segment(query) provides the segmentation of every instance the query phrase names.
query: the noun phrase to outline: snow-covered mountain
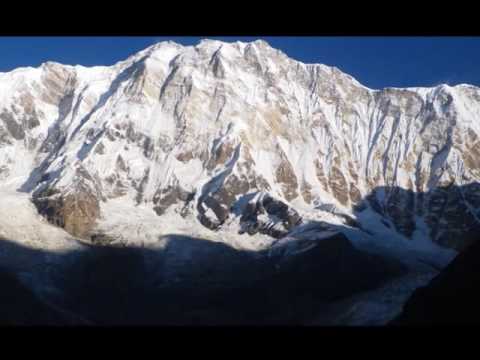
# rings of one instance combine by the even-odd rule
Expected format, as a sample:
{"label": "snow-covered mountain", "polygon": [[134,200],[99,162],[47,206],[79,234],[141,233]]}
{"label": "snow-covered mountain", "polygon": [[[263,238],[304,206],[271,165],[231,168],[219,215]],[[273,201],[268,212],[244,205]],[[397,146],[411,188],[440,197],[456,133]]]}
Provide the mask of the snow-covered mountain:
{"label": "snow-covered mountain", "polygon": [[40,214],[75,237],[96,241],[112,241],[144,243],[157,240],[160,234],[186,234],[228,242],[238,247],[263,248],[310,222],[322,222],[378,237],[396,237],[418,243],[435,243],[456,249],[464,248],[465,233],[479,230],[480,191],[480,89],[469,85],[371,90],[335,67],[299,63],[263,41],[227,43],[205,39],[195,46],[182,46],[172,42],[158,43],[112,66],[84,67],[47,62],[38,68],[20,68],[8,73],[0,73],[0,186],[29,195]]}

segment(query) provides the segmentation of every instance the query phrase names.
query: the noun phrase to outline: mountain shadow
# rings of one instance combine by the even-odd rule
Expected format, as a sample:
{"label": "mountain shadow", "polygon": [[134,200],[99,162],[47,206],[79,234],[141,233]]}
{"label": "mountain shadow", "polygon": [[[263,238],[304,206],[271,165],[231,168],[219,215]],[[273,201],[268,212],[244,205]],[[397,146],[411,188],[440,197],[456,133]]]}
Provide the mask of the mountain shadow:
{"label": "mountain shadow", "polygon": [[[338,232],[321,239],[326,225],[312,221],[294,229],[296,240],[282,244],[278,243],[270,249],[262,251],[238,250],[223,243],[174,234],[164,236],[163,240],[148,247],[125,247],[103,244],[82,245],[80,249],[59,253],[29,248],[5,239],[0,239],[1,286],[5,291],[1,303],[0,324],[33,325],[294,325],[308,324],[321,311],[323,306],[359,293],[375,289],[391,279],[405,275],[409,269],[397,259],[355,247],[342,233],[342,225],[333,226]],[[424,215],[438,241],[448,229],[450,238],[460,248],[476,241],[471,235],[479,230],[474,209],[480,205],[480,185],[474,184],[438,188],[426,193],[418,193],[394,187],[379,187],[357,204],[354,210],[360,218],[367,207],[384,216],[384,224],[406,235],[414,233],[417,224],[413,220],[418,215]],[[363,229],[360,222],[346,216],[346,225],[357,227],[366,232],[373,229]],[[27,314],[21,310],[28,307],[36,310]],[[440,245],[452,246],[452,243],[439,241]],[[471,214],[465,220],[463,212]],[[446,229],[444,220],[448,217]]]}
{"label": "mountain shadow", "polygon": [[5,269],[0,269],[0,282],[2,290],[0,296],[0,325],[10,326],[27,325],[87,325],[90,323],[80,317],[51,305],[41,299],[29,288],[20,281],[15,273]]}
{"label": "mountain shadow", "polygon": [[[341,234],[316,242],[314,247],[286,257],[281,253],[239,251],[221,243],[171,234],[166,247],[157,250],[142,248],[103,246],[86,246],[84,250],[55,254],[27,248],[6,240],[0,240],[0,251],[7,249],[12,256],[37,261],[31,269],[2,270],[0,274],[3,298],[0,304],[0,324],[21,325],[263,325],[299,325],[308,321],[324,304],[352,294],[374,288],[391,278],[403,274],[406,269],[397,262],[359,251]],[[24,278],[31,277],[27,288]],[[46,262],[53,257],[54,262]]]}
{"label": "mountain shadow", "polygon": [[[470,245],[480,231],[480,183],[474,182],[460,186],[452,184],[445,186],[438,186],[427,192],[418,192],[394,186],[378,186],[354,207],[354,211],[357,217],[361,217],[362,213],[369,207],[382,216],[384,225],[394,229],[408,238],[412,237],[416,230],[427,231],[423,236],[428,236],[438,245],[457,250],[462,250]],[[421,219],[423,224],[419,226],[417,219]]]}
{"label": "mountain shadow", "polygon": [[402,313],[390,323],[390,325],[403,326],[412,326],[467,324],[480,324],[480,311],[479,307],[480,301],[480,247],[479,234],[470,240],[471,245],[463,251],[436,277],[426,286],[416,290],[406,303]]}

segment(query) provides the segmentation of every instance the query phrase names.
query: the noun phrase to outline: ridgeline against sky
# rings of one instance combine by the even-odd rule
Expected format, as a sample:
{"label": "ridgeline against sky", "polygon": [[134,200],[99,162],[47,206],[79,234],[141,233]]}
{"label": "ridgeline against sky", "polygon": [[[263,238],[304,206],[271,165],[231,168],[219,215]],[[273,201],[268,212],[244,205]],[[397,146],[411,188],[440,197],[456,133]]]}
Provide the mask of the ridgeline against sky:
{"label": "ridgeline against sky", "polygon": [[[336,67],[353,76],[363,84],[371,88],[433,86],[443,83],[453,85],[465,83],[480,86],[480,70],[477,65],[480,61],[480,38],[472,37],[279,37],[260,37],[214,37],[214,39],[231,42],[236,41],[250,41],[260,38],[267,41],[272,47],[282,50],[290,57],[305,63],[319,63]],[[0,73],[22,66],[38,66],[45,61],[53,61],[65,64],[81,64],[85,66],[102,65],[110,65],[159,41],[172,40],[183,45],[194,45],[205,37],[162,37],[0,37],[0,50],[3,55],[0,59]]]}

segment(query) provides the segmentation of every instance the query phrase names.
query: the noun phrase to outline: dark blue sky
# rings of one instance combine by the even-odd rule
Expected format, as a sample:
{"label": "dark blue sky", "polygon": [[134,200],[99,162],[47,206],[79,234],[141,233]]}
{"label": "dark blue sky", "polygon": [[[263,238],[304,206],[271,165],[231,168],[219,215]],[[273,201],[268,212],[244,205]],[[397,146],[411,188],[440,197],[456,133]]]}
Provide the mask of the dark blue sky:
{"label": "dark blue sky", "polygon": [[[249,41],[262,38],[294,59],[309,63],[321,63],[334,66],[351,75],[365,85],[372,88],[419,86],[430,86],[446,83],[453,85],[461,83],[467,83],[480,86],[480,37],[217,37],[216,39],[227,41]],[[66,64],[99,65],[110,65],[158,41],[172,40],[185,45],[195,44],[204,37],[0,37],[0,73],[21,66],[37,66],[46,61],[54,61]]]}

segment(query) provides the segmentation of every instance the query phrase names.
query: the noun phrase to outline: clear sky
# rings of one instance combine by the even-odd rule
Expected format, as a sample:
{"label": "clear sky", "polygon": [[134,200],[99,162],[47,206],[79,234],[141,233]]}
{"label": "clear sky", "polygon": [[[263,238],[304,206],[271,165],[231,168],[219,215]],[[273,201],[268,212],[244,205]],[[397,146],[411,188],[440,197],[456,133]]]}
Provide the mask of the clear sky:
{"label": "clear sky", "polygon": [[[480,37],[279,37],[213,37],[225,41],[251,41],[260,38],[266,40],[272,46],[280,49],[292,58],[308,63],[319,63],[334,66],[354,77],[363,84],[372,88],[422,86],[433,86],[444,82],[451,85],[466,83],[480,86]],[[170,40],[186,45],[196,44],[202,37],[165,37],[160,37],[0,37],[0,73],[22,66],[37,66],[46,61],[53,61],[72,65],[79,64],[87,66],[96,65],[110,65],[159,41]]]}

